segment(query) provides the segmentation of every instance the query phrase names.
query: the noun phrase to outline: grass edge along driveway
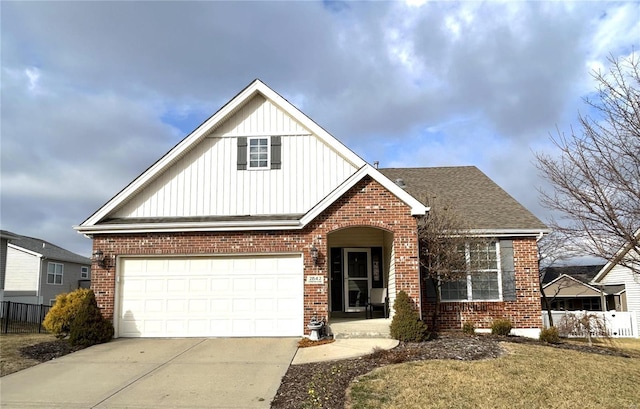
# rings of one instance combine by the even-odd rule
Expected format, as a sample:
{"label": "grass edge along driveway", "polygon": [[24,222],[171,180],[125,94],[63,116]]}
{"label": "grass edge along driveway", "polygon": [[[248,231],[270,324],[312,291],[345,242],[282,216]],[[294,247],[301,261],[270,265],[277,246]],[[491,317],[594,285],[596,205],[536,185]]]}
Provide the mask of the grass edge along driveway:
{"label": "grass edge along driveway", "polygon": [[615,357],[551,348],[542,346],[502,343],[508,353],[497,359],[473,361],[434,360],[393,365],[377,369],[353,382],[348,392],[348,400],[352,409],[384,408],[503,408],[584,408],[588,407],[609,408],[640,409],[640,359],[635,352],[632,358]]}

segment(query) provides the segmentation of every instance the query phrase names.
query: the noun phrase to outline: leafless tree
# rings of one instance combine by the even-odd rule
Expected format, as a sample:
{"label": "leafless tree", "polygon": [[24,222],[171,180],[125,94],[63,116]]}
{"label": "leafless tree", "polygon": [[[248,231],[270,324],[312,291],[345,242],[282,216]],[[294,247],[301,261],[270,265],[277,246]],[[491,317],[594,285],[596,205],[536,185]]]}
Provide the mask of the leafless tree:
{"label": "leafless tree", "polygon": [[585,114],[579,114],[579,128],[572,129],[569,136],[559,131],[550,138],[562,154],[559,158],[540,153],[536,155],[538,168],[541,174],[552,185],[553,191],[540,191],[543,205],[562,214],[562,219],[550,221],[553,228],[568,239],[574,247],[579,248],[584,254],[613,260],[622,246],[628,246],[627,256],[615,261],[640,275],[639,231],[640,227],[640,54],[634,52],[629,58],[619,58],[609,57],[610,68],[607,72],[595,71],[591,74],[598,85],[594,97],[584,98],[590,110]]}
{"label": "leafless tree", "polygon": [[435,290],[435,308],[431,318],[431,328],[437,332],[441,300],[441,286],[443,282],[466,280],[468,270],[466,257],[464,249],[467,242],[471,239],[470,230],[465,220],[459,216],[454,207],[445,201],[432,198],[427,201],[430,208],[428,215],[421,219],[419,225],[420,260],[426,279],[430,280]]}
{"label": "leafless tree", "polygon": [[539,287],[542,298],[542,302],[547,313],[550,327],[554,325],[551,309],[551,305],[563,287],[558,285],[554,294],[547,294],[543,286],[543,281],[548,269],[553,265],[577,255],[577,249],[573,248],[562,233],[554,231],[538,241],[539,280]]}

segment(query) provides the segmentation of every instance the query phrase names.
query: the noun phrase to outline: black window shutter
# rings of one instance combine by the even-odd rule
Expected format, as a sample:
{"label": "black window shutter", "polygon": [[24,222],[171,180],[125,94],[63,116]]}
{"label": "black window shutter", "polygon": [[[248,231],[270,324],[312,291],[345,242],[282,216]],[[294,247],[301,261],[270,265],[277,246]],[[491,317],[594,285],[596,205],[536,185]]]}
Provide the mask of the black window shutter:
{"label": "black window shutter", "polygon": [[503,301],[516,301],[515,271],[514,264],[513,240],[500,240],[500,258],[502,278],[502,285]]}
{"label": "black window shutter", "polygon": [[247,137],[237,137],[237,170],[247,170]]}
{"label": "black window shutter", "polygon": [[271,169],[281,169],[281,136],[271,136]]}

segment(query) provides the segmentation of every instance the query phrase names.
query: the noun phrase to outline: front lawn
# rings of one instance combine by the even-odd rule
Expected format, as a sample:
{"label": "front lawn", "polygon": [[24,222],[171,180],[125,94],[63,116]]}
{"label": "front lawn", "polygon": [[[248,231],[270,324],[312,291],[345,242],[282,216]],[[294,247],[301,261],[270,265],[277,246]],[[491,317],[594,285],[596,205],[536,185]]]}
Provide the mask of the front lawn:
{"label": "front lawn", "polygon": [[4,376],[8,374],[22,370],[40,363],[38,360],[25,357],[20,352],[20,348],[56,340],[54,336],[47,333],[41,334],[4,334],[0,335],[0,376]]}
{"label": "front lawn", "polygon": [[431,360],[382,367],[352,383],[348,396],[352,409],[379,408],[568,408],[640,408],[640,340],[615,340],[614,345],[624,350],[630,357],[609,356],[537,345],[501,343],[508,353],[499,358],[480,361]]}

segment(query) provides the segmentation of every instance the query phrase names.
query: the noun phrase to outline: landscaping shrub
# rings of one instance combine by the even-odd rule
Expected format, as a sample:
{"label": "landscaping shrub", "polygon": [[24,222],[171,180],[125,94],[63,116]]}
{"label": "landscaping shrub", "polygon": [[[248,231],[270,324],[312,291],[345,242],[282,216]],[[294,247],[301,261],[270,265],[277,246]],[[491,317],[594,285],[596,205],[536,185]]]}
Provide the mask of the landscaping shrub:
{"label": "landscaping shrub", "polygon": [[558,328],[557,328],[553,326],[552,327],[544,329],[542,329],[539,336],[539,340],[548,343],[552,344],[556,344],[560,343],[560,340]]}
{"label": "landscaping shrub", "polygon": [[512,324],[510,320],[506,319],[498,319],[493,322],[491,328],[491,333],[495,335],[508,336],[512,328]]}
{"label": "landscaping shrub", "polygon": [[390,333],[392,338],[402,341],[409,342],[420,342],[428,339],[429,334],[426,324],[420,320],[417,312],[413,310],[409,296],[404,291],[400,291],[397,296],[394,305],[395,314],[390,327]]}
{"label": "landscaping shrub", "polygon": [[91,290],[87,289],[78,289],[72,292],[59,294],[56,298],[55,304],[51,308],[44,319],[43,324],[45,329],[59,338],[64,338],[69,335],[71,324],[81,307],[83,301]]}
{"label": "landscaping shrub", "polygon": [[462,327],[462,332],[466,334],[472,335],[475,334],[475,325],[471,322],[468,321],[464,323]]}
{"label": "landscaping shrub", "polygon": [[80,309],[71,324],[69,340],[72,345],[86,347],[97,344],[108,342],[113,338],[114,330],[112,323],[103,317],[97,305],[93,291],[91,290],[83,300]]}

